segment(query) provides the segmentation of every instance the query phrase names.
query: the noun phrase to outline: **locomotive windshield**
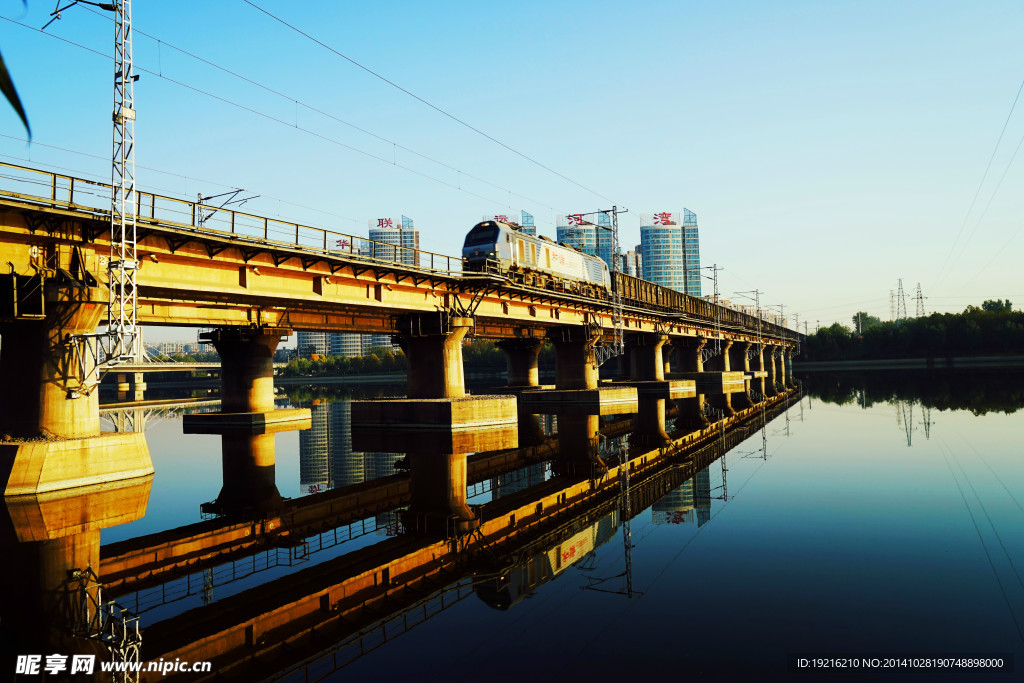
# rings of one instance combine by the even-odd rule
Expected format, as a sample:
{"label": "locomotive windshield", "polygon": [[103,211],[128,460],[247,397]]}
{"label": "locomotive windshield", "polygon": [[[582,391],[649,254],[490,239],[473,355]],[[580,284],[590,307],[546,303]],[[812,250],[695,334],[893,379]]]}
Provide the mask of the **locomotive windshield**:
{"label": "locomotive windshield", "polygon": [[467,234],[463,247],[467,247],[484,244],[493,244],[497,239],[499,232],[499,228],[497,224],[493,222],[485,222],[477,225]]}

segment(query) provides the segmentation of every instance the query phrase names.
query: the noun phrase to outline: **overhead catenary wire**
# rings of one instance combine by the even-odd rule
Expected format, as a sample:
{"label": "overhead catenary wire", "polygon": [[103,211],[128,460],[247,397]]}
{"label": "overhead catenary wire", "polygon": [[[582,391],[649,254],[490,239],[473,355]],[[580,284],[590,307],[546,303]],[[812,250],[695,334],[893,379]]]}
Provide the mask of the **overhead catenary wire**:
{"label": "overhead catenary wire", "polygon": [[[511,209],[517,208],[508,204],[506,199],[497,199],[483,195],[411,167],[340,141],[323,134],[277,117],[244,104],[237,102],[143,67],[135,66],[134,71],[144,73],[237,108],[293,130],[297,130],[329,143],[403,170],[454,190],[498,206],[506,206]],[[0,17],[6,21],[31,31],[34,31],[109,60],[110,56],[92,48],[70,40],[41,30],[6,17]],[[459,172],[461,176],[474,177],[470,174]]]}
{"label": "overhead catenary wire", "polygon": [[930,289],[935,289],[944,279],[947,266],[966,225],[989,172],[1010,120],[1024,88],[1024,80],[1022,80],[992,152],[977,188],[952,245]]}
{"label": "overhead catenary wire", "polygon": [[342,53],[324,42],[256,4],[250,0],[242,1],[274,20],[336,55],[441,114],[518,156],[578,187],[608,202],[616,203],[612,199],[586,186],[499,140],[480,129],[410,91],[400,85]]}
{"label": "overhead catenary wire", "polygon": [[[194,53],[167,42],[141,30],[133,28],[134,33],[153,40],[160,46],[165,46],[204,64],[274,95],[303,108],[392,146],[394,151],[399,149],[462,175],[553,211],[557,210],[544,202],[516,192],[503,186],[464,171],[447,163],[338,117],[324,110],[214,62]],[[86,9],[100,17],[107,18],[101,13],[86,7]],[[292,127],[298,127],[298,113],[296,108],[296,120]],[[162,64],[157,76],[162,77]],[[396,159],[393,156],[392,165]]]}

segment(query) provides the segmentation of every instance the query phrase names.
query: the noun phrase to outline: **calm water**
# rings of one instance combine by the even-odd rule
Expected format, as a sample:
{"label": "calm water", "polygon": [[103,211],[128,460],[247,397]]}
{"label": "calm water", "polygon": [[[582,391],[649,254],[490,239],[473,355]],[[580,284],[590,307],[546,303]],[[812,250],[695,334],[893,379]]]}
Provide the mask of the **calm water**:
{"label": "calm water", "polygon": [[[432,615],[414,628],[388,631],[389,643],[372,633],[363,644],[368,652],[334,673],[321,660],[288,680],[326,674],[329,681],[454,680],[504,681],[684,677],[712,680],[1010,680],[1015,676],[980,672],[796,672],[787,659],[794,654],[1012,655],[1020,668],[1024,651],[1024,417],[1021,372],[930,375],[919,373],[810,374],[803,377],[804,393],[747,428],[750,436],[652,504],[641,495],[630,524],[631,548],[626,552],[622,503],[594,511],[561,536],[563,565],[551,570],[552,552],[541,539],[521,552],[465,569],[460,590],[427,609]],[[400,529],[399,512],[383,510],[359,522],[309,537],[303,548],[265,548],[249,557],[118,597],[120,604],[140,612],[143,627],[193,611],[198,616],[271,580],[294,575],[376,544],[393,543]],[[348,400],[293,394],[289,403],[313,408],[313,429],[274,435],[276,487],[282,498],[294,498],[400,473],[409,463],[402,452],[355,452],[351,439]],[[183,435],[180,414],[151,417],[145,431],[156,471],[144,518],[102,531],[103,545],[201,521],[201,505],[218,499],[223,481],[221,436]],[[480,505],[551,486],[565,476],[559,464],[541,460],[469,485],[468,504]],[[547,441],[557,440],[558,418],[542,417],[538,425]],[[612,431],[626,416],[604,416],[599,426]]]}

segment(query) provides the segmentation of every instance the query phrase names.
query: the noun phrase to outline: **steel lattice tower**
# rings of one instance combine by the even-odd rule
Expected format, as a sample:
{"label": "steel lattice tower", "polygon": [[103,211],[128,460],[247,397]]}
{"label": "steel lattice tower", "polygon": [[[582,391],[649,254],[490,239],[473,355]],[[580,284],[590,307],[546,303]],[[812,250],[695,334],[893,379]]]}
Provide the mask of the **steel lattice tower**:
{"label": "steel lattice tower", "polygon": [[137,301],[136,278],[137,263],[136,244],[136,212],[137,200],[135,184],[134,145],[134,124],[136,116],[134,105],[134,74],[132,52],[131,0],[120,0],[115,9],[115,54],[112,173],[111,235],[108,268],[109,283],[108,330],[110,345],[105,361],[109,364],[133,358],[137,339],[136,328],[136,307]]}

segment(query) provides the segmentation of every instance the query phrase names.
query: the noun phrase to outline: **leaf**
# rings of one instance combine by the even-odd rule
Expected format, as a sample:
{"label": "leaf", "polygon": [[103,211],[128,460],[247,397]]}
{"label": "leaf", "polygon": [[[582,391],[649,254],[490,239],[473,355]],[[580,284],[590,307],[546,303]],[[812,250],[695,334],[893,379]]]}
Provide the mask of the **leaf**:
{"label": "leaf", "polygon": [[0,90],[13,108],[19,116],[25,127],[29,138],[31,141],[31,129],[26,114],[11,78],[1,55],[0,56]]}

